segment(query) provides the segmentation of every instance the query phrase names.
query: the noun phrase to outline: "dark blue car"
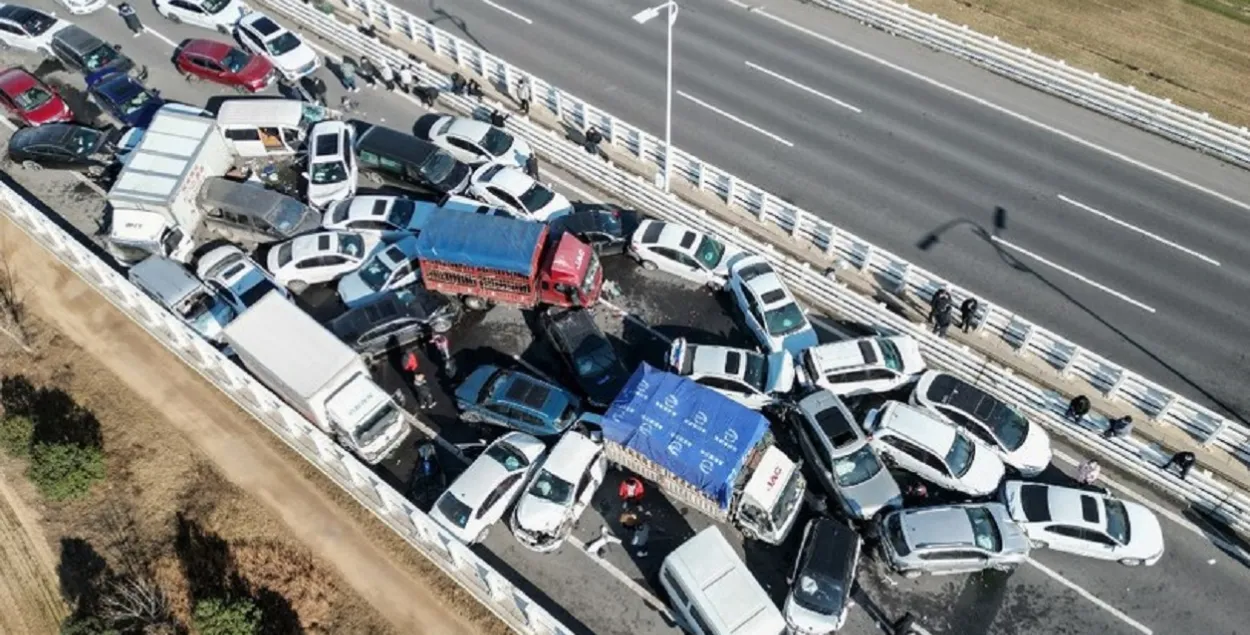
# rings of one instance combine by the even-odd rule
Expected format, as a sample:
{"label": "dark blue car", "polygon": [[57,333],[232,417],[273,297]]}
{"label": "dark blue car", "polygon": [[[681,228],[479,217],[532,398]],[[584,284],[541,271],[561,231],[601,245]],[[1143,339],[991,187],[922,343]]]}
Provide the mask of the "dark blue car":
{"label": "dark blue car", "polygon": [[87,85],[90,97],[100,107],[121,124],[125,126],[146,127],[160,108],[166,104],[157,90],[146,87],[138,80],[126,73],[112,68],[107,68],[87,76]]}
{"label": "dark blue car", "polygon": [[521,372],[507,370],[491,365],[477,367],[454,392],[462,420],[471,423],[485,423],[538,436],[552,436],[561,434],[578,419],[578,400],[566,391]]}

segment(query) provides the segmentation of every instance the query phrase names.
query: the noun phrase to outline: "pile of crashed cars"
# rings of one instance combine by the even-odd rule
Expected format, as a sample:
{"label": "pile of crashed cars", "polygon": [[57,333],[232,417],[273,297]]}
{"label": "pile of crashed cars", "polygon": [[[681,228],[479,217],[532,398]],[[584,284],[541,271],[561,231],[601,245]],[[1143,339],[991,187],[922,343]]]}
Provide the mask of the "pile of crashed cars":
{"label": "pile of crashed cars", "polygon": [[[270,292],[297,295],[331,286],[345,310],[325,325],[362,355],[377,355],[451,329],[464,309],[460,300],[426,290],[418,265],[417,237],[431,214],[451,211],[547,223],[552,235],[573,234],[603,257],[625,255],[646,269],[726,293],[756,345],[750,348],[706,345],[681,339],[671,342],[666,369],[770,418],[804,458],[804,467],[834,506],[805,529],[785,610],[768,613],[800,633],[832,632],[845,620],[863,534],[878,543],[882,560],[904,576],[1014,569],[1035,549],[1047,548],[1132,566],[1156,564],[1165,550],[1159,523],[1149,509],[1096,488],[1036,482],[1051,463],[1050,439],[1040,425],[975,384],[927,367],[915,340],[905,335],[880,335],[821,344],[809,317],[768,261],[694,229],[609,205],[573,203],[537,179],[533,152],[523,139],[474,119],[432,113],[416,119],[411,134],[361,122],[319,121],[296,140],[303,158],[302,206],[278,243],[266,245],[262,267],[240,245],[219,245],[200,255],[179,292],[156,291],[149,260],[131,270],[132,279],[211,341],[231,320]],[[584,307],[542,313],[542,330],[565,361],[574,386],[560,386],[518,370],[486,366],[469,370],[454,393],[463,420],[506,430],[434,501],[429,514],[450,533],[471,545],[511,509],[511,529],[522,545],[543,553],[558,549],[606,476],[607,464],[592,418],[607,409],[633,373]],[[20,67],[0,73],[0,102],[22,126],[9,141],[8,159],[27,168],[74,168],[98,175],[114,169],[127,144],[121,129],[141,131],[166,104],[158,91],[144,85],[145,72],[115,47],[60,19],[16,5],[0,5],[0,38],[9,46],[50,55],[84,75],[90,97],[123,128],[101,131],[80,124],[54,89]],[[236,34],[243,47],[207,39],[184,42],[174,60],[184,73],[251,92],[265,90],[277,76],[296,81],[319,68],[319,57],[298,36],[259,12],[245,12],[232,0],[207,17],[170,13],[184,4],[157,3],[170,19]],[[688,629],[726,633],[705,603],[714,602],[695,574],[699,561],[729,562],[702,533],[668,557],[659,579]],[[398,195],[357,195],[358,178],[407,191]],[[202,200],[227,200],[228,184],[210,180],[199,195]],[[935,493],[921,501],[908,495],[921,480]]]}

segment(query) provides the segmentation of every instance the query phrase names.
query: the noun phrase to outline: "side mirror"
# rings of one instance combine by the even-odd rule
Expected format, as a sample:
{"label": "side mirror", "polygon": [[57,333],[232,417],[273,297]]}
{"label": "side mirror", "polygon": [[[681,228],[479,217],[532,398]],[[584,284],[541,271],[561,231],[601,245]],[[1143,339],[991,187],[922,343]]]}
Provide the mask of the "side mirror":
{"label": "side mirror", "polygon": [[120,51],[122,50],[122,46],[119,44],[115,44],[114,43],[113,48],[116,51]]}

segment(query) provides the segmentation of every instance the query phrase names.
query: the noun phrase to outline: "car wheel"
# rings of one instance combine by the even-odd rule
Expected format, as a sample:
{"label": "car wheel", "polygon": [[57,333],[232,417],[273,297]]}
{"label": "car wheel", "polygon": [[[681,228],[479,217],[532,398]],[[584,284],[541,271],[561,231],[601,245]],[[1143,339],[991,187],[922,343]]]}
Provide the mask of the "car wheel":
{"label": "car wheel", "polygon": [[224,35],[230,35],[231,31],[229,27],[220,24],[215,27],[217,31]]}
{"label": "car wheel", "polygon": [[1120,560],[1120,563],[1125,566],[1134,567],[1142,565],[1143,561],[1139,559],[1134,559],[1130,558]]}
{"label": "car wheel", "polygon": [[642,260],[640,264],[644,270],[651,271],[655,271],[659,268],[654,262],[646,260]]}
{"label": "car wheel", "polygon": [[287,288],[293,293],[297,295],[304,293],[308,289],[309,285],[307,282],[300,280],[293,280],[287,284]]}
{"label": "car wheel", "polygon": [[474,412],[463,412],[460,418],[464,421],[471,424],[478,424],[483,422],[483,418],[478,414]]}
{"label": "car wheel", "polygon": [[475,311],[483,311],[489,309],[491,305],[490,302],[482,298],[474,296],[466,296],[463,300],[464,306],[470,310]]}
{"label": "car wheel", "polygon": [[182,21],[180,17],[175,14],[166,14],[162,17],[164,17],[169,21],[174,24],[181,24]]}
{"label": "car wheel", "polygon": [[909,579],[917,579],[922,575],[921,571],[915,570],[908,570],[901,573],[904,578]]}
{"label": "car wheel", "polygon": [[1044,549],[1048,548],[1048,544],[1042,541],[1034,540],[1030,540],[1030,547],[1033,549]]}
{"label": "car wheel", "polygon": [[30,160],[24,160],[21,165],[23,169],[33,171],[39,171],[43,169],[43,166],[34,161]]}
{"label": "car wheel", "polygon": [[447,318],[439,318],[430,323],[430,330],[437,334],[442,334],[450,331],[453,326],[453,322]]}

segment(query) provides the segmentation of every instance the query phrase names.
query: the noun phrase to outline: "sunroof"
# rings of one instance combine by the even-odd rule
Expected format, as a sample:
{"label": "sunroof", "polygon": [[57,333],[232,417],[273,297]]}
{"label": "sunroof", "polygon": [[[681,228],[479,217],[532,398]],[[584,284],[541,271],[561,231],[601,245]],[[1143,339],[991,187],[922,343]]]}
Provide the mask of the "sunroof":
{"label": "sunroof", "polygon": [[536,410],[541,408],[546,402],[551,390],[548,387],[523,379],[517,379],[508,388],[504,397],[509,401],[521,404]]}
{"label": "sunroof", "polygon": [[1080,495],[1081,502],[1082,516],[1085,521],[1094,524],[1100,524],[1100,515],[1096,501],[1092,496],[1086,495]]}

